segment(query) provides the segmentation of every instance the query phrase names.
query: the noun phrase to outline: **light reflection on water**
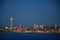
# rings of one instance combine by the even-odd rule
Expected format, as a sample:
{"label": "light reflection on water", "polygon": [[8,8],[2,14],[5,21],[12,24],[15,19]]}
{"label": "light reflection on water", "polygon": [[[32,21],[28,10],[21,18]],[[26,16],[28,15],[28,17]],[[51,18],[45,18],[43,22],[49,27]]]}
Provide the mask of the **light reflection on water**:
{"label": "light reflection on water", "polygon": [[15,33],[7,32],[3,32],[1,33],[0,34],[0,39],[3,40],[59,40],[60,38],[60,34],[44,34],[32,33]]}

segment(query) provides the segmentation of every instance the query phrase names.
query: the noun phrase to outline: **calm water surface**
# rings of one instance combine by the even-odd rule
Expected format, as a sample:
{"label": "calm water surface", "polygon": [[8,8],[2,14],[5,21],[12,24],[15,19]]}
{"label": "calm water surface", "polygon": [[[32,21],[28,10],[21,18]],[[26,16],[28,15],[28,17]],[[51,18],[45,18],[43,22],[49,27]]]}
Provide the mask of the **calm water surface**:
{"label": "calm water surface", "polygon": [[44,34],[32,33],[17,33],[5,32],[0,32],[0,40],[60,40],[60,34]]}

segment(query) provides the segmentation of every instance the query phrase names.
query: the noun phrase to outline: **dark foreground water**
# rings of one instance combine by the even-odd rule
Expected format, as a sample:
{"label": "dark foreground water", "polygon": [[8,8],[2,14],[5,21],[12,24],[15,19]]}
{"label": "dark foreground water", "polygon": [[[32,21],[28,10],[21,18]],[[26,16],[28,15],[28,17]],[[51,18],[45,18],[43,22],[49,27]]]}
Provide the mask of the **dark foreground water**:
{"label": "dark foreground water", "polygon": [[32,33],[17,33],[5,32],[1,32],[0,35],[0,40],[60,40],[60,34],[44,34]]}

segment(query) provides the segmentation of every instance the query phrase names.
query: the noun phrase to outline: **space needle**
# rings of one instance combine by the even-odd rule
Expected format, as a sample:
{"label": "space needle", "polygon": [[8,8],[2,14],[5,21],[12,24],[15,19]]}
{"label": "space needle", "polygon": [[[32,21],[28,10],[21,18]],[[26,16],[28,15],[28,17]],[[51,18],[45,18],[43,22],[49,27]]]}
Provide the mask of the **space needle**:
{"label": "space needle", "polygon": [[10,31],[12,31],[12,26],[13,28],[12,24],[13,18],[11,16],[10,21]]}

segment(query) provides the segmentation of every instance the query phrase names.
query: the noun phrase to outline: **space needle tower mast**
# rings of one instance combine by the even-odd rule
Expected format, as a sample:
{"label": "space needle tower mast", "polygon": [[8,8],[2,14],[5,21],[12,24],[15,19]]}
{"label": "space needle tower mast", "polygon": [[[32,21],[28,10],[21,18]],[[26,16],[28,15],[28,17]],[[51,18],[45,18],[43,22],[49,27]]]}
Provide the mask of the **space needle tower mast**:
{"label": "space needle tower mast", "polygon": [[12,26],[13,28],[12,24],[13,18],[11,16],[10,21],[10,31],[12,31]]}

